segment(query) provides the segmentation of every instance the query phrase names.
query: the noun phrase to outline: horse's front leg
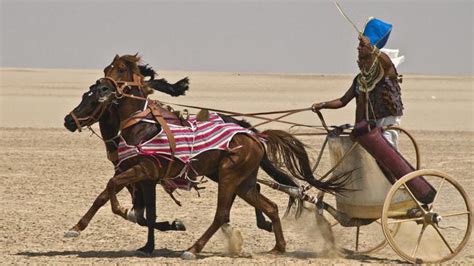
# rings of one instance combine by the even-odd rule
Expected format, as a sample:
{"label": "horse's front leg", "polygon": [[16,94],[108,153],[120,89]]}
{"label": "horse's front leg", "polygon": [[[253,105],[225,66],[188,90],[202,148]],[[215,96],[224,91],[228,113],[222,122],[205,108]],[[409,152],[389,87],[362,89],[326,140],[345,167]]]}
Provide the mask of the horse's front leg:
{"label": "horse's front leg", "polygon": [[113,213],[118,215],[127,220],[127,214],[128,210],[120,205],[116,195],[117,191],[117,188],[125,186],[129,184],[139,182],[147,179],[147,174],[144,167],[140,164],[138,164],[121,173],[116,175],[110,179],[107,185],[106,190],[108,195],[110,199],[112,211]]}
{"label": "horse's front leg", "polygon": [[148,228],[148,234],[147,241],[146,245],[138,250],[139,251],[144,253],[147,255],[151,255],[155,247],[155,243],[154,232],[156,221],[156,183],[152,181],[145,182],[139,182],[143,193],[143,197],[146,209],[146,224]]}
{"label": "horse's front leg", "polygon": [[[79,236],[80,232],[84,230],[87,227],[91,220],[100,208],[106,204],[109,199],[109,195],[107,190],[103,190],[95,200],[92,205],[87,212],[83,216],[76,225],[67,231],[64,236],[67,237],[75,237]],[[116,193],[118,193],[122,188],[123,190],[123,186],[120,186],[116,187]]]}

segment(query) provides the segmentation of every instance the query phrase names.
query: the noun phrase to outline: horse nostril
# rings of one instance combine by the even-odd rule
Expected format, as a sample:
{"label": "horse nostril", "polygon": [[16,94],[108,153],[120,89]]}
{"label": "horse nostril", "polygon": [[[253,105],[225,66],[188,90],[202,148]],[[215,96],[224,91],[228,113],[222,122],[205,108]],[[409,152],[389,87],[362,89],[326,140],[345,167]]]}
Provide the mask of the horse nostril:
{"label": "horse nostril", "polygon": [[65,123],[72,123],[73,121],[73,119],[71,115],[70,114],[66,116],[65,117],[64,119]]}

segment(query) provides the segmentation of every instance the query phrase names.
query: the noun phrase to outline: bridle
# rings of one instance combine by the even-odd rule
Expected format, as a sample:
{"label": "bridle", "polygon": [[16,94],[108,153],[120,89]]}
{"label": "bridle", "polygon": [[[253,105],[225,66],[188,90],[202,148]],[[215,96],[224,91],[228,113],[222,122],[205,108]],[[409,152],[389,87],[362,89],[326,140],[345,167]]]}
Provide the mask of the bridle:
{"label": "bridle", "polygon": [[[116,81],[110,77],[104,77],[99,79],[96,84],[104,83],[106,81],[110,82],[113,86],[115,99],[120,99],[124,97],[140,100],[147,101],[147,98],[135,95],[125,92],[132,87],[136,87],[142,90],[143,86],[139,76],[134,74],[133,82],[125,81]],[[74,121],[79,132],[82,132],[82,127],[89,126],[93,124],[98,121],[103,114],[107,109],[108,104],[99,104],[94,110],[91,115],[83,117],[79,117],[71,110],[70,114]],[[83,122],[83,125],[80,123]]]}

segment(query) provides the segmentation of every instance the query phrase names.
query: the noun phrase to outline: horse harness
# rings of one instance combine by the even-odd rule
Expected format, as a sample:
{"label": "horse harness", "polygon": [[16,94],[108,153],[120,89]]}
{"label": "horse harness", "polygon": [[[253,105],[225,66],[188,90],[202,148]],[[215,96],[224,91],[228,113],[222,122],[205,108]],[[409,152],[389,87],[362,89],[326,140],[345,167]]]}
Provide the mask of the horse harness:
{"label": "horse harness", "polygon": [[[98,80],[98,82],[108,81],[113,85],[116,91],[116,98],[119,99],[125,97],[145,101],[146,105],[143,111],[132,114],[131,116],[120,122],[120,131],[132,126],[140,122],[156,123],[161,126],[167,137],[170,147],[172,159],[174,157],[176,150],[176,142],[174,137],[166,120],[170,120],[176,123],[179,119],[174,113],[160,106],[160,102],[143,97],[134,95],[126,92],[127,88],[137,87],[138,89],[143,91],[143,84],[140,76],[133,74],[133,81],[117,81],[107,76]],[[106,105],[99,105],[89,116],[81,118],[77,117],[72,111],[70,113],[77,126],[80,133],[81,127],[80,121],[98,121],[101,116],[106,110]],[[173,160],[170,160],[164,177],[168,177],[172,166]],[[146,118],[151,114],[154,120]]]}

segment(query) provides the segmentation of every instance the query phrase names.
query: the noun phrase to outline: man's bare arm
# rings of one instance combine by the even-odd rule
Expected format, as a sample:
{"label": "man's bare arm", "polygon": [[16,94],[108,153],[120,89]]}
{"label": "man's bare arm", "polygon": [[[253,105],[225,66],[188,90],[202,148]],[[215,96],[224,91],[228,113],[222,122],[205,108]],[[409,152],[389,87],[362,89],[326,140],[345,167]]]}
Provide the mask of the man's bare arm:
{"label": "man's bare arm", "polygon": [[354,92],[352,87],[351,86],[341,98],[325,102],[314,103],[312,106],[312,110],[315,111],[322,109],[338,109],[343,107],[347,105],[355,96]]}

